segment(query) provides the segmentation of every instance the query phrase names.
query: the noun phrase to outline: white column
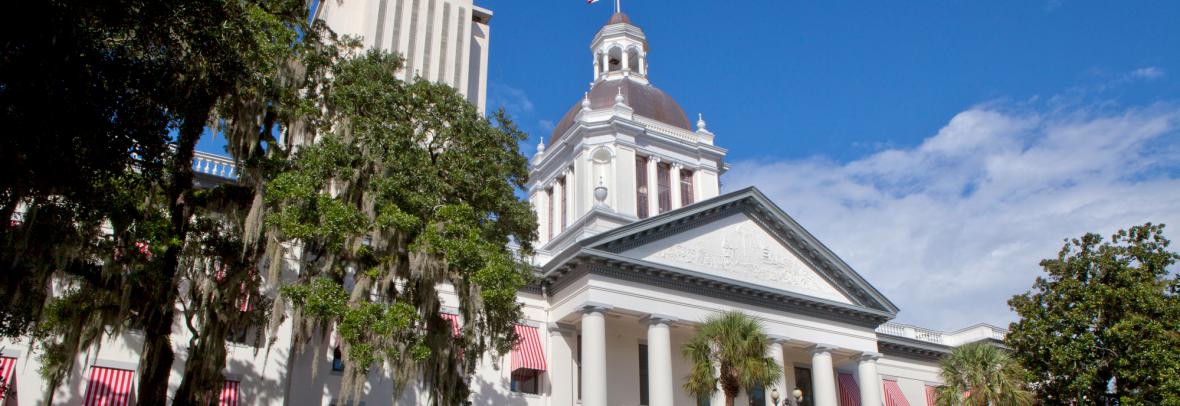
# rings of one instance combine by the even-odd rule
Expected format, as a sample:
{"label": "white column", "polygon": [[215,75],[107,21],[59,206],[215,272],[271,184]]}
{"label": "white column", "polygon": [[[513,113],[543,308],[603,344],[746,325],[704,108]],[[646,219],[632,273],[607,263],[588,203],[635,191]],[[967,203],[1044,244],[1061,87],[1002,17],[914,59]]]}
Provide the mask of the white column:
{"label": "white column", "polygon": [[770,400],[772,399],[771,393],[773,389],[777,388],[780,401],[784,400],[788,395],[789,397],[793,386],[789,388],[786,384],[786,369],[783,346],[789,339],[785,337],[770,335],[771,343],[768,349],[768,356],[778,365],[783,368],[784,372],[781,378],[765,388],[765,399]]}
{"label": "white column", "polygon": [[669,178],[670,182],[670,202],[672,211],[682,206],[680,182],[679,182],[682,165],[678,162],[672,162]]}
{"label": "white column", "polygon": [[576,394],[577,382],[575,382],[575,344],[576,337],[574,328],[563,324],[552,323],[548,325],[550,357],[550,371],[548,372],[550,384],[550,395],[553,404],[573,404],[577,403]]}
{"label": "white column", "polygon": [[549,202],[546,185],[537,186],[536,198],[534,203],[537,212],[539,244],[542,245],[548,241],[547,222],[550,202]]}
{"label": "white column", "polygon": [[600,55],[602,55],[601,62],[602,70],[604,73],[609,71],[609,52],[605,52]]}
{"label": "white column", "polygon": [[582,401],[582,406],[607,406],[606,336],[605,327],[605,312],[609,310],[611,306],[589,304],[583,307],[581,323],[582,335],[582,375],[581,379]]}
{"label": "white column", "polygon": [[594,71],[594,79],[597,80],[600,74],[600,59],[601,59],[598,54],[596,54],[593,59],[594,59],[593,63]]}
{"label": "white column", "polygon": [[[556,178],[552,183],[553,195],[553,200],[551,214],[553,217],[553,236],[557,236],[564,230],[561,219],[562,212],[563,208],[566,203],[563,197],[562,182],[558,182]],[[564,181],[568,182],[568,178]]]}
{"label": "white column", "polygon": [[863,406],[881,406],[882,402],[881,397],[882,385],[879,378],[877,367],[877,360],[881,357],[881,353],[871,352],[862,352],[858,365],[858,375],[860,395]]}
{"label": "white column", "polygon": [[639,56],[640,60],[639,65],[640,72],[639,73],[643,75],[647,75],[647,72],[646,53],[640,53]]}
{"label": "white column", "polygon": [[642,320],[648,325],[647,339],[649,398],[648,406],[673,406],[675,389],[672,367],[672,360],[670,334],[670,323],[676,320],[672,317],[652,314]]}
{"label": "white column", "polygon": [[813,382],[813,405],[818,406],[837,406],[837,391],[835,374],[831,352],[837,347],[821,344],[816,344],[812,349],[812,361],[811,365]]}
{"label": "white column", "polygon": [[657,173],[658,175],[657,166],[661,160],[657,157],[653,156],[649,156],[647,164],[648,178],[647,176],[648,189],[649,193],[648,194],[649,216],[655,216],[659,214],[659,205],[658,201],[659,197]]}
{"label": "white column", "polygon": [[621,53],[621,71],[625,71],[629,70],[630,65],[629,64],[629,51],[625,49]]}

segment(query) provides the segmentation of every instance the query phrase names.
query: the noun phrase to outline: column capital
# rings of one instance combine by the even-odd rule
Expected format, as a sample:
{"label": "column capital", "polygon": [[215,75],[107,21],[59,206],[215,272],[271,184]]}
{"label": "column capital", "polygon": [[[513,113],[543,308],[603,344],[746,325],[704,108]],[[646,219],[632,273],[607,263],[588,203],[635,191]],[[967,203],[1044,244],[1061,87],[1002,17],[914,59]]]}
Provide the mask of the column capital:
{"label": "column capital", "polygon": [[812,354],[825,353],[830,353],[835,350],[839,349],[840,347],[834,345],[818,343],[810,347]]}
{"label": "column capital", "polygon": [[788,337],[779,335],[767,335],[767,336],[771,343],[776,344],[783,344],[792,341],[792,339]]}
{"label": "column capital", "polygon": [[571,336],[576,334],[576,329],[574,326],[562,323],[548,323],[547,328],[550,335],[559,334],[565,336]]}
{"label": "column capital", "polygon": [[658,314],[648,314],[639,320],[645,325],[653,325],[660,324],[669,325],[674,322],[680,320],[673,316]]}
{"label": "column capital", "polygon": [[859,356],[860,362],[875,361],[881,358],[882,354],[878,352],[864,351]]}
{"label": "column capital", "polygon": [[681,170],[684,166],[682,163],[678,162],[671,162],[670,164],[673,169],[677,170]]}
{"label": "column capital", "polygon": [[652,155],[648,157],[650,163],[657,164],[661,162],[661,158],[657,156]]}
{"label": "column capital", "polygon": [[604,314],[615,307],[612,305],[594,302],[588,302],[583,304],[579,310],[582,314],[595,313],[599,313]]}

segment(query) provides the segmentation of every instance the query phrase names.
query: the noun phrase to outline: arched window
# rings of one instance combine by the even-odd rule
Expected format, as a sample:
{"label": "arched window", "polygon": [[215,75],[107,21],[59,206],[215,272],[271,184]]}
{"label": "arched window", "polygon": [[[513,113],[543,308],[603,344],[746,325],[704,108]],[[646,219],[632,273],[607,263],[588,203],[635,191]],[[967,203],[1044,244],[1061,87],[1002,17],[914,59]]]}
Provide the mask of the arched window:
{"label": "arched window", "polygon": [[618,71],[622,69],[622,52],[621,48],[615,47],[610,49],[608,53],[608,71]]}
{"label": "arched window", "polygon": [[634,47],[632,47],[627,50],[628,56],[628,65],[627,69],[633,72],[640,72],[640,57],[638,49]]}

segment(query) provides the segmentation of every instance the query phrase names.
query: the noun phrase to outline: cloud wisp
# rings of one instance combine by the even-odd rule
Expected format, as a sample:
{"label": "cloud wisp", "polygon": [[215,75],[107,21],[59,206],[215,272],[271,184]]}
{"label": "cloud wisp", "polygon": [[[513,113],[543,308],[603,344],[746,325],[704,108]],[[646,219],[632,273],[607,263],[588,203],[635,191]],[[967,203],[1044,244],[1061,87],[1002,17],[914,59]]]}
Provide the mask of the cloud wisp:
{"label": "cloud wisp", "polygon": [[799,160],[754,160],[734,162],[725,180],[727,190],[756,185],[856,269],[902,309],[899,321],[952,330],[982,321],[1003,326],[1014,319],[1005,302],[1013,295],[1028,290],[1040,272],[1038,261],[1056,255],[1064,239],[1090,232],[1109,234],[1118,229],[1150,221],[1170,225],[1165,234],[1180,242],[1180,107],[1162,104],[1116,111],[1081,108],[1043,112],[1011,110],[995,105],[978,106],[955,115],[943,128],[917,146],[884,150],[849,162],[836,162],[821,157]]}

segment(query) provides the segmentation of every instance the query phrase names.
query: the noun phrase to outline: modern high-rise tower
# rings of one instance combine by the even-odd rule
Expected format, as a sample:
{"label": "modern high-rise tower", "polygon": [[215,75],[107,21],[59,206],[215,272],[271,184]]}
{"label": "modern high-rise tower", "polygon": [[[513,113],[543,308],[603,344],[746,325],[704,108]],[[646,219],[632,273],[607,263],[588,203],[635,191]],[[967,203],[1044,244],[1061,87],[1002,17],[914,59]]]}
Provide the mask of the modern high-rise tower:
{"label": "modern high-rise tower", "polygon": [[474,5],[472,0],[321,0],[321,5],[316,12],[316,17],[326,22],[329,27],[339,34],[359,37],[365,49],[374,49],[400,53],[406,60],[406,67],[399,75],[404,80],[419,78],[450,85],[466,96],[482,113],[486,106],[487,74],[491,11]]}

